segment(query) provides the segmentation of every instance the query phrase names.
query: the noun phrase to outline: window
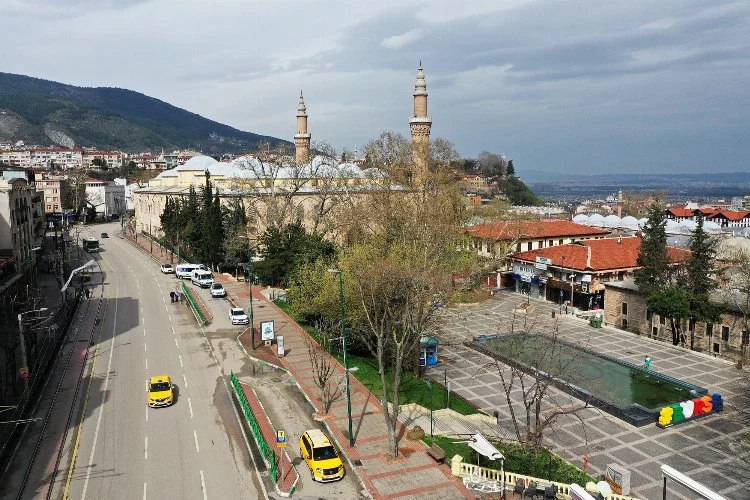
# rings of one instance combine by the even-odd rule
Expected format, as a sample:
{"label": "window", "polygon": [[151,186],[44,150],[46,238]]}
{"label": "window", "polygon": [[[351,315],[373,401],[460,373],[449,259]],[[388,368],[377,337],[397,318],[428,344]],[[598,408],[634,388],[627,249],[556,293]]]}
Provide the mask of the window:
{"label": "window", "polygon": [[548,242],[548,246],[550,247],[554,246],[554,240],[549,240]]}
{"label": "window", "polygon": [[714,343],[713,346],[713,352],[717,354],[721,353],[720,352],[720,346],[718,343]]}
{"label": "window", "polygon": [[533,242],[528,242],[527,245],[527,250],[530,251],[532,250],[532,246]]}
{"label": "window", "polygon": [[521,243],[519,243],[521,242],[517,243],[516,247],[516,251],[519,252],[521,251]]}
{"label": "window", "polygon": [[653,316],[653,312],[651,311],[647,308],[646,311],[646,320],[650,322],[651,321]]}
{"label": "window", "polygon": [[561,245],[563,244],[563,239],[559,239],[559,240],[558,244]]}
{"label": "window", "polygon": [[622,327],[623,329],[627,329],[628,325],[628,320],[624,318],[622,320]]}
{"label": "window", "polygon": [[706,333],[709,337],[713,335],[713,323],[707,323],[706,328]]}
{"label": "window", "polygon": [[628,313],[628,304],[625,302],[623,302],[621,306],[621,311],[622,315],[627,315]]}
{"label": "window", "polygon": [[653,328],[652,326],[652,334],[654,338],[657,338],[658,336],[658,327],[654,326]]}
{"label": "window", "polygon": [[660,316],[660,323],[661,325],[665,325],[666,323],[666,318],[664,316]]}
{"label": "window", "polygon": [[538,248],[540,249],[544,247],[544,240],[542,240],[538,242]]}
{"label": "window", "polygon": [[722,341],[727,342],[729,341],[730,327],[726,325],[722,325],[721,329],[721,335]]}

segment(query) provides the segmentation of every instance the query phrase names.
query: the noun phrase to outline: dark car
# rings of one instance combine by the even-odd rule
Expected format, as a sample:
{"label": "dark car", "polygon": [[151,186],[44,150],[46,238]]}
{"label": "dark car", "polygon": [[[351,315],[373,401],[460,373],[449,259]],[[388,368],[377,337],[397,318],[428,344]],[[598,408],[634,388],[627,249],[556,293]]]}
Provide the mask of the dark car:
{"label": "dark car", "polygon": [[104,238],[108,238],[108,233],[104,232],[102,233],[101,233],[100,237],[104,239]]}

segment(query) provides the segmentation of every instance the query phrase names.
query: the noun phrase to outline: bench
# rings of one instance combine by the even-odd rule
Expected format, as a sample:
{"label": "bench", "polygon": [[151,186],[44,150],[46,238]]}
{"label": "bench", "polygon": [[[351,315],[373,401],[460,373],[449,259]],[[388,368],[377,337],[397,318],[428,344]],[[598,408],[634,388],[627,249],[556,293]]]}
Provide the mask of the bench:
{"label": "bench", "polygon": [[439,445],[433,444],[427,451],[428,454],[439,463],[443,463],[445,459],[445,452]]}

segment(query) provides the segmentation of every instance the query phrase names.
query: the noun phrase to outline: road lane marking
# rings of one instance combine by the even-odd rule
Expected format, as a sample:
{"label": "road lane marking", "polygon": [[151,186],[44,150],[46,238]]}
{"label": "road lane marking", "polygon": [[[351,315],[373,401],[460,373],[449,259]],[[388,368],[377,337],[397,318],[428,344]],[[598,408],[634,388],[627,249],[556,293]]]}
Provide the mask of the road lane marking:
{"label": "road lane marking", "polygon": [[144,351],[147,352],[147,344],[148,343],[144,342]]}
{"label": "road lane marking", "polygon": [[203,499],[206,500],[207,500],[207,495],[204,478],[203,470],[200,470],[201,484],[201,486],[203,494]]}
{"label": "road lane marking", "polygon": [[146,500],[147,496],[147,484],[148,483],[144,482],[143,491],[143,500]]}
{"label": "road lane marking", "polygon": [[181,356],[182,355],[178,355],[180,366],[184,368],[183,363]]}
{"label": "road lane marking", "polygon": [[174,341],[177,349],[179,349],[179,347],[177,339],[175,337]]}
{"label": "road lane marking", "polygon": [[148,371],[148,361],[146,357],[145,362],[145,367]]}
{"label": "road lane marking", "polygon": [[[113,356],[115,335],[117,323],[117,317],[119,301],[116,300],[113,321],[112,336],[110,345],[108,365],[102,393],[102,400],[99,409],[99,413],[96,426],[91,450],[81,497],[81,500],[84,500],[90,476],[99,432],[103,413],[104,406],[107,394]],[[116,291],[117,296],[119,296],[119,280]]]}
{"label": "road lane marking", "polygon": [[148,457],[148,437],[145,437],[144,450],[144,459],[147,459]]}
{"label": "road lane marking", "polygon": [[185,388],[189,387],[188,386],[187,380],[185,374],[183,373],[182,375],[184,383]]}
{"label": "road lane marking", "polygon": [[190,417],[192,420],[193,416],[193,412],[191,400],[192,399],[188,398],[188,403],[189,407]]}
{"label": "road lane marking", "polygon": [[199,446],[198,441],[197,432],[194,428],[194,437],[196,452],[199,453]]}

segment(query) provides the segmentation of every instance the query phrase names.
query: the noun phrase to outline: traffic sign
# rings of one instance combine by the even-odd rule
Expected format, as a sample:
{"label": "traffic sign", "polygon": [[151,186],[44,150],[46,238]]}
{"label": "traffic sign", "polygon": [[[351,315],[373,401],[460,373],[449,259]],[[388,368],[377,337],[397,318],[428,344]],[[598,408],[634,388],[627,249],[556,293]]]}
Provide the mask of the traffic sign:
{"label": "traffic sign", "polygon": [[277,447],[280,448],[286,447],[286,440],[285,431],[283,430],[278,430],[277,429],[276,434]]}

